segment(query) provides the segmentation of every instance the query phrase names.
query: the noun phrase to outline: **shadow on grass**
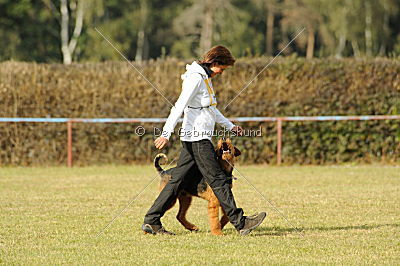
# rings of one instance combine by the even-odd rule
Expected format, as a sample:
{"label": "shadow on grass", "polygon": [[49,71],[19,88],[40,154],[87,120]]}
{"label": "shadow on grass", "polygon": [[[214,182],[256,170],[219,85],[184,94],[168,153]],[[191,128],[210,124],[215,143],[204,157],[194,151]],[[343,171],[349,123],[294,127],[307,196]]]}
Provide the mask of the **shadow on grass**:
{"label": "shadow on grass", "polygon": [[[304,234],[308,232],[319,231],[330,231],[353,230],[367,230],[379,228],[384,227],[400,227],[400,224],[379,224],[377,225],[355,225],[345,226],[323,227],[316,227],[300,228],[276,227],[263,227],[261,226],[254,230],[252,233],[253,236],[266,236],[264,235],[273,236],[286,236],[292,234],[299,234],[299,232]],[[223,229],[226,233],[233,233],[237,231],[232,228]]]}

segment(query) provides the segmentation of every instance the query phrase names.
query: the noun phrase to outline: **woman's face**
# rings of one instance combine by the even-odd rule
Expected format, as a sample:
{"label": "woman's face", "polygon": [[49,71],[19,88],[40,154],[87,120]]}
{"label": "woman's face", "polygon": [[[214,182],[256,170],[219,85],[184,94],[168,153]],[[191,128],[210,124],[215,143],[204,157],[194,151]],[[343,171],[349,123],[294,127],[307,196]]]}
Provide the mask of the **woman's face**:
{"label": "woman's face", "polygon": [[211,75],[211,77],[213,77],[219,74],[222,74],[224,70],[228,68],[230,66],[224,65],[214,64],[209,68],[214,72]]}

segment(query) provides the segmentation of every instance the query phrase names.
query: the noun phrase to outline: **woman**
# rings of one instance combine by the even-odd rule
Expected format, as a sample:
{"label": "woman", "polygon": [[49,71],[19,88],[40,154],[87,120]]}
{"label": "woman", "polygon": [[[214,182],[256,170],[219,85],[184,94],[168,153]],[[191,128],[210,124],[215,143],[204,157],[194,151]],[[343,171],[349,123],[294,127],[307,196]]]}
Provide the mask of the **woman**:
{"label": "woman", "polygon": [[186,66],[186,72],[182,76],[183,82],[182,91],[165,124],[161,136],[155,140],[156,148],[161,149],[167,145],[169,138],[183,112],[184,114],[183,123],[179,134],[183,147],[177,164],[172,173],[172,178],[162,191],[146,215],[142,227],[143,232],[154,234],[174,234],[164,229],[160,220],[170,205],[177,197],[181,184],[189,172],[193,166],[198,168],[212,189],[231,222],[241,235],[247,235],[263,221],[266,216],[265,212],[249,217],[244,216],[242,208],[237,208],[227,177],[218,163],[216,154],[211,140],[216,122],[241,136],[243,128],[236,126],[226,118],[222,114],[216,107],[217,102],[210,78],[222,74],[225,69],[234,65],[235,60],[228,49],[222,46],[216,46],[205,54],[203,60]]}

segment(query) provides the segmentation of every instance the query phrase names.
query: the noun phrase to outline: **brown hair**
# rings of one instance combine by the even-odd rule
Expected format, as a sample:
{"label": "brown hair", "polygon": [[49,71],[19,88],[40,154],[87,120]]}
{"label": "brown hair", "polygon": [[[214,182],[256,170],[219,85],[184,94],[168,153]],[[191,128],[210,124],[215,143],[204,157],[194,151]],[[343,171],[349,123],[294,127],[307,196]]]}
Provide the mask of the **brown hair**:
{"label": "brown hair", "polygon": [[222,46],[218,45],[220,46],[215,46],[208,51],[203,57],[203,58],[199,63],[201,64],[210,65],[214,63],[221,65],[233,66],[235,62],[235,60],[231,53],[226,47]]}

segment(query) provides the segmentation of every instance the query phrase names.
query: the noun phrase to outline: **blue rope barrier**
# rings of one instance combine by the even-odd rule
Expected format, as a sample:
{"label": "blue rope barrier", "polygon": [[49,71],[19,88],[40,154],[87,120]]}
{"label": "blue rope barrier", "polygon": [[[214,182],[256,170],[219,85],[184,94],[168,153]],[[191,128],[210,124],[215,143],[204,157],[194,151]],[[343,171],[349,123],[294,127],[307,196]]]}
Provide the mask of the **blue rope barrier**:
{"label": "blue rope barrier", "polygon": [[[363,120],[363,121],[370,120],[400,120],[400,115],[365,115],[363,116],[299,116],[277,117],[234,117],[229,119],[236,122],[275,122],[279,120],[284,121],[340,121]],[[65,123],[69,122],[78,123],[162,123],[166,122],[166,118],[32,118],[10,117],[4,117],[0,118],[0,122],[22,122],[45,123]],[[178,121],[182,123],[182,118]]]}

